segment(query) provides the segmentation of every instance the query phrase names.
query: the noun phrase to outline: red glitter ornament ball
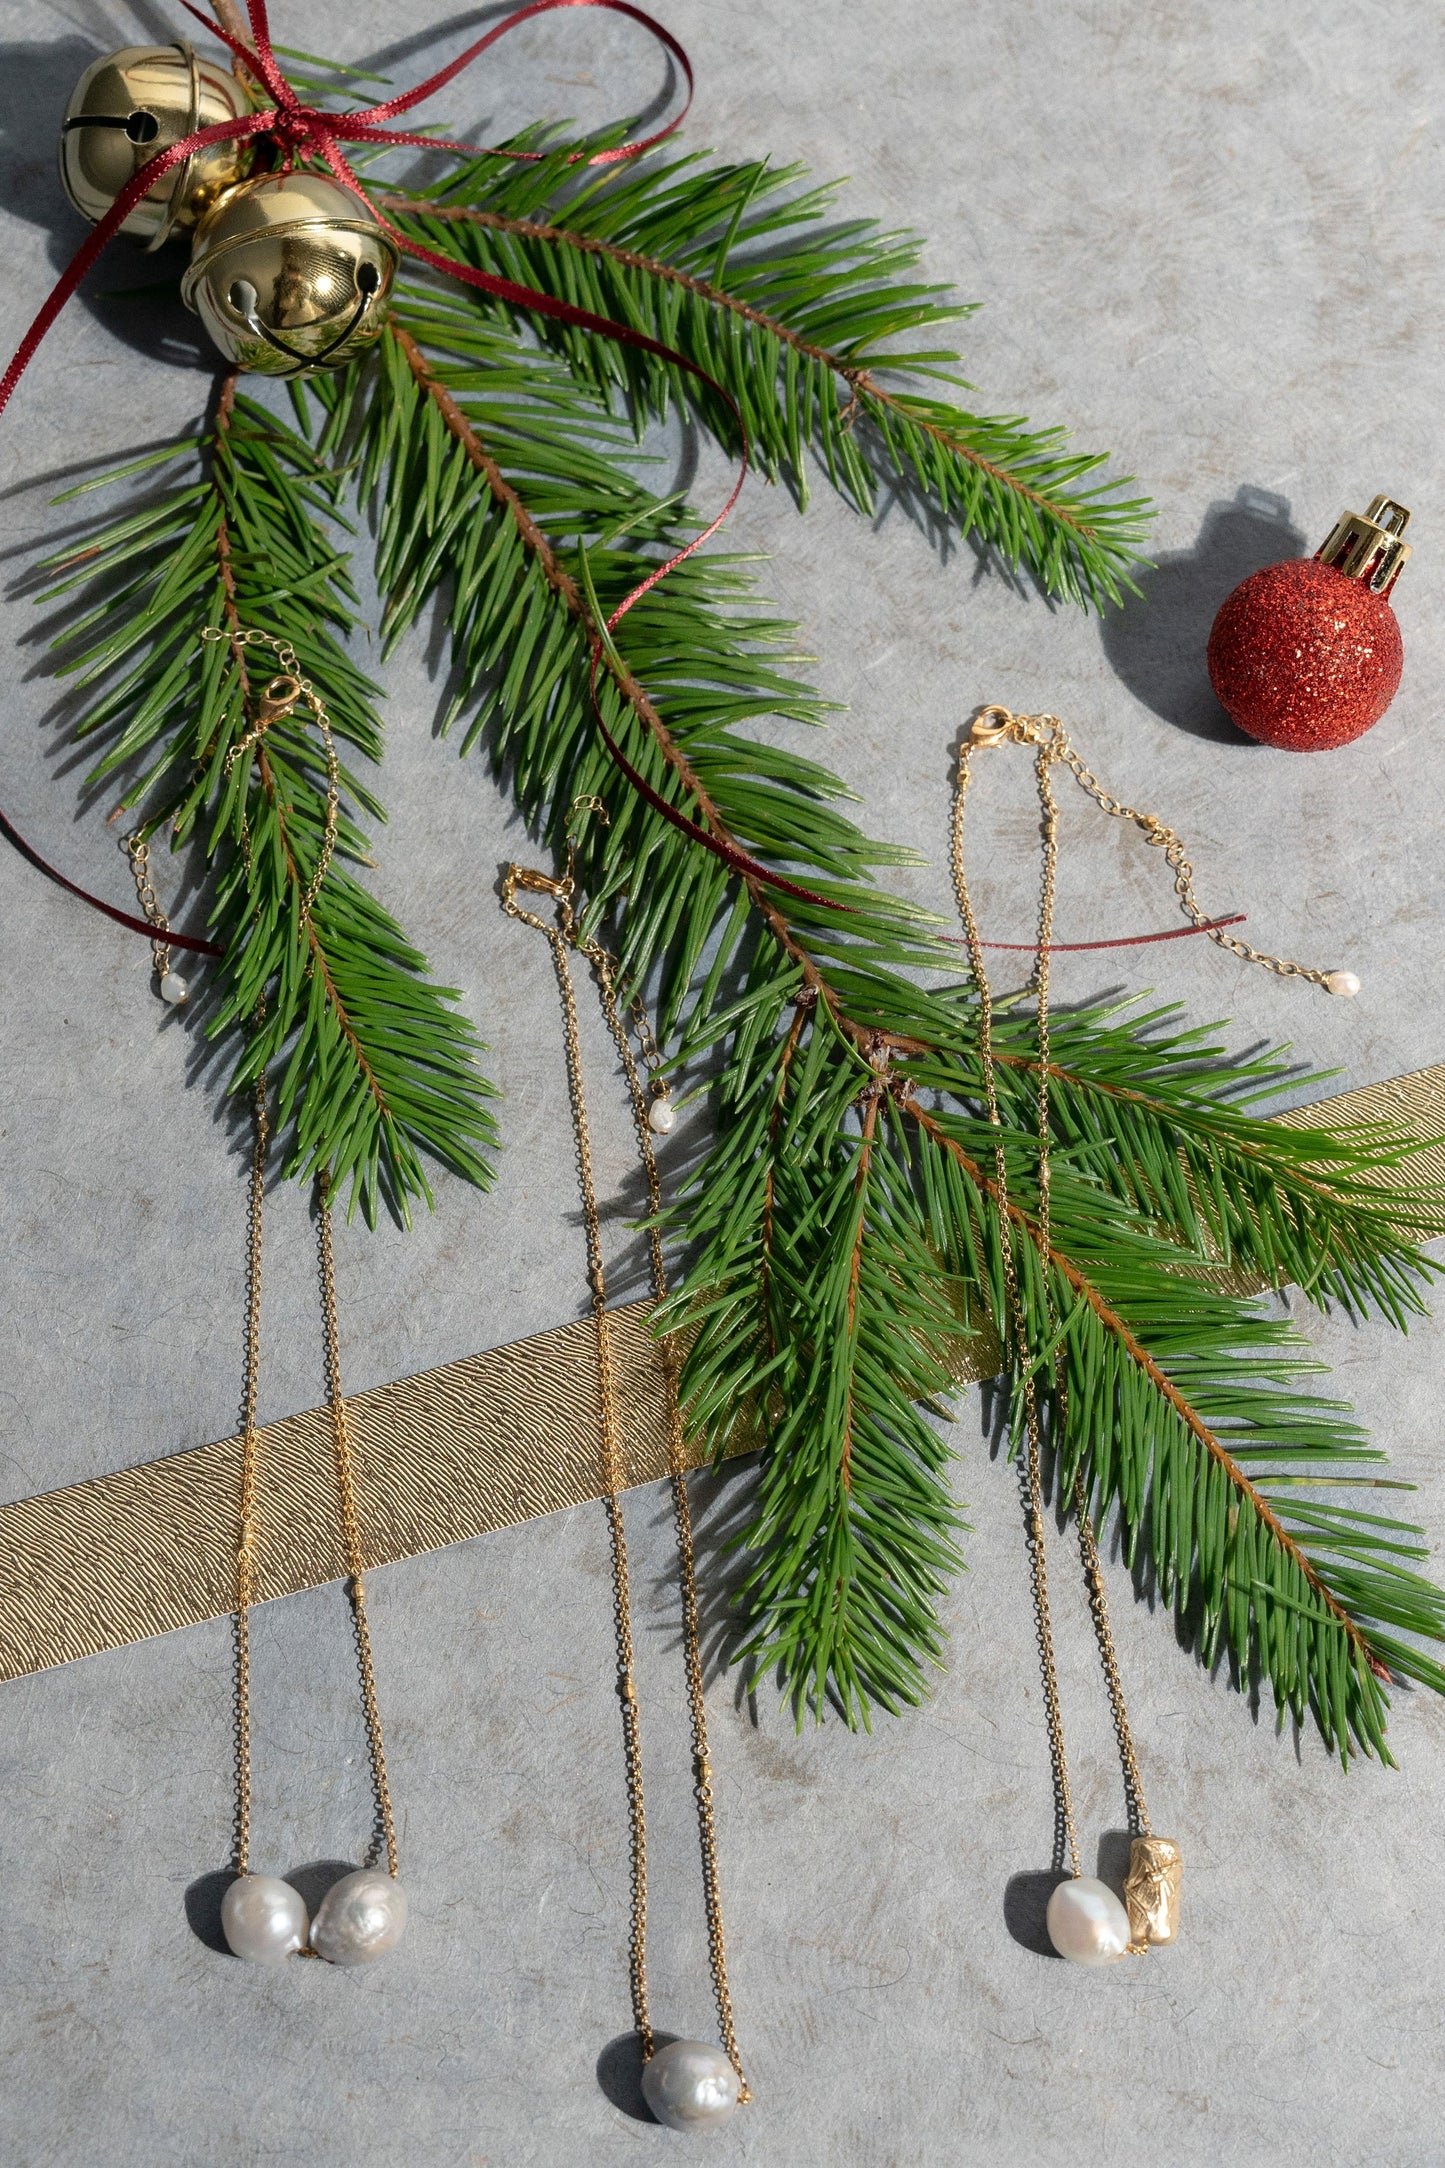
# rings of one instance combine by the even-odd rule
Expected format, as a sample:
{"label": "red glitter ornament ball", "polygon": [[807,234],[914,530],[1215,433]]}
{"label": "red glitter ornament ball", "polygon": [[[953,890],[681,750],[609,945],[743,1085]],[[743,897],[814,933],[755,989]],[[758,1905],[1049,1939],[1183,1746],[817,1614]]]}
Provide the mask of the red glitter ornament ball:
{"label": "red glitter ornament ball", "polygon": [[1251,575],[1230,593],[1216,617],[1208,645],[1208,669],[1216,695],[1239,728],[1265,744],[1296,751],[1332,749],[1356,739],[1382,717],[1398,687],[1403,664],[1402,638],[1388,595],[1411,549],[1399,539],[1410,515],[1392,500],[1376,497],[1366,516],[1345,514],[1315,558],[1285,562]]}

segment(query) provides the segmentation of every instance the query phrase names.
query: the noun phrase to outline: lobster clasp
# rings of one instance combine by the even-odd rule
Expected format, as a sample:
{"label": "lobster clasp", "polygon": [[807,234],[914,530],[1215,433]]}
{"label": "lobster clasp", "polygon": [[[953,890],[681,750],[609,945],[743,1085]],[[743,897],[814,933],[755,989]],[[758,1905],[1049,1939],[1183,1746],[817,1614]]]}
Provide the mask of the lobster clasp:
{"label": "lobster clasp", "polygon": [[561,878],[515,863],[507,865],[503,875],[500,892],[502,905],[508,915],[520,919],[544,932],[550,932],[546,922],[519,902],[518,891],[552,898],[557,908],[557,916],[562,934],[570,938],[573,922],[572,898],[575,892],[575,882],[570,872]]}
{"label": "lobster clasp", "polygon": [[981,709],[974,718],[970,729],[968,743],[974,747],[987,747],[997,745],[1018,734],[1018,719],[1007,708],[1000,705],[990,705]]}
{"label": "lobster clasp", "polygon": [[278,720],[291,713],[301,698],[303,689],[300,680],[290,673],[280,673],[272,678],[259,696],[256,723],[257,733],[262,733]]}
{"label": "lobster clasp", "polygon": [[513,891],[518,888],[531,892],[562,898],[570,896],[574,884],[570,877],[557,878],[538,870],[512,864],[507,868],[506,885]]}

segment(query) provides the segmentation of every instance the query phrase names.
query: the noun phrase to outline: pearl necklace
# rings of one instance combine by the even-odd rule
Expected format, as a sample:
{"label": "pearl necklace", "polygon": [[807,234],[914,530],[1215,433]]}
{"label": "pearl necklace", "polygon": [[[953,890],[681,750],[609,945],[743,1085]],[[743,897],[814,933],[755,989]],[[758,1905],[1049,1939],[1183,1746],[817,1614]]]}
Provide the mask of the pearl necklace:
{"label": "pearl necklace", "polygon": [[[1082,1872],[1063,1728],[1048,1587],[1043,1466],[1044,1409],[1038,1383],[1043,1378],[1052,1434],[1062,1445],[1065,1384],[1050,1235],[1050,970],[1057,861],[1058,812],[1053,793],[1053,769],[1062,764],[1104,813],[1132,823],[1164,854],[1182,909],[1197,930],[1243,961],[1346,998],[1359,992],[1359,979],[1348,970],[1316,968],[1262,953],[1205,916],[1194,895],[1192,871],[1179,836],[1156,817],[1112,797],[1079,757],[1063,724],[1051,716],[1018,716],[998,705],[980,709],[959,745],[951,834],[952,875],[978,1007],[978,1028],[986,1114],[994,1136],[994,1199],[999,1217],[1004,1339],[1013,1356],[1022,1431],[1019,1471],[1055,1801],[1054,1886],[1046,1906],[1046,1930],[1057,1953],[1074,1963],[1095,1968],[1176,1940],[1179,1928],[1182,1857],[1178,1844],[1152,1833],[1125,1703],[1086,1486],[1077,1471],[1070,1487],[1081,1562],[1119,1753],[1131,1845],[1122,1898],[1105,1880]],[[1042,838],[1041,894],[1031,979],[1037,1014],[1036,1157],[1037,1206],[1031,1216],[1012,1202],[992,1037],[993,998],[964,867],[964,814],[974,751],[1011,742],[1033,746]],[[1020,1254],[1040,1294],[1032,1317],[1021,1285]]]}
{"label": "pearl necklace", "polygon": [[[271,1966],[301,1953],[347,1968],[371,1962],[396,1946],[405,1930],[409,1906],[398,1876],[398,1851],[366,1609],[363,1548],[354,1464],[341,1374],[328,1170],[316,1177],[316,1215],[325,1366],[334,1443],[338,1503],[375,1809],[373,1840],[365,1863],[329,1886],[312,1919],[298,1889],[281,1876],[251,1872],[251,1744],[250,1627],[261,1524],[259,1507],[260,1443],[256,1420],[259,1375],[264,1195],[270,1132],[267,1071],[261,1067],[253,1094],[254,1135],[248,1205],[248,1243],[235,1617],[235,1774],[234,1875],[221,1900],[221,1926],[232,1953],[247,1961]],[[259,745],[272,725],[304,707],[318,728],[325,759],[329,791],[317,862],[298,904],[304,930],[331,864],[339,820],[340,773],[334,738],[324,704],[288,644],[259,630],[207,628],[202,641],[224,641],[235,653],[253,646],[272,651],[281,667],[258,697],[255,720],[226,756],[225,776]],[[125,839],[141,906],[156,934],[152,962],[160,997],[173,1008],[186,1003],[190,989],[171,967],[170,927],[151,884],[147,835],[143,828]],[[242,816],[242,846],[249,864],[250,836]]]}
{"label": "pearl necklace", "polygon": [[294,1954],[309,1954],[345,1968],[370,1963],[397,1946],[408,1920],[407,1894],[398,1879],[398,1850],[365,1600],[363,1544],[353,1457],[341,1378],[329,1183],[324,1172],[317,1181],[316,1216],[326,1375],[334,1444],[338,1501],[375,1809],[373,1841],[367,1863],[331,1884],[312,1919],[297,1888],[277,1875],[253,1873],[250,1866],[251,1772],[250,1611],[253,1604],[259,1533],[259,1434],[256,1427],[264,1190],[269,1134],[265,1070],[256,1084],[250,1192],[241,1486],[235,1625],[236,1786],[234,1876],[221,1901],[221,1925],[232,1953],[252,1963],[275,1964]]}
{"label": "pearl necklace", "polygon": [[[1177,1939],[1183,1858],[1176,1843],[1152,1833],[1109,1618],[1107,1597],[1084,1480],[1076,1471],[1070,1490],[1080,1556],[1120,1757],[1131,1847],[1123,1898],[1102,1878],[1083,1875],[1063,1729],[1048,1587],[1040,1378],[1044,1378],[1053,1435],[1061,1441],[1065,1387],[1050,1238],[1049,978],[1057,860],[1058,813],[1052,786],[1053,768],[1061,762],[1103,811],[1139,826],[1149,842],[1162,849],[1186,915],[1219,946],[1280,976],[1302,978],[1331,994],[1350,996],[1360,987],[1353,972],[1317,969],[1263,954],[1207,919],[1194,898],[1191,870],[1180,839],[1158,819],[1111,798],[1077,755],[1062,724],[1051,716],[1025,717],[993,705],[980,711],[959,745],[952,825],[952,872],[971,976],[977,989],[979,1043],[987,1118],[994,1135],[994,1199],[999,1216],[1004,1338],[1013,1355],[1022,1431],[1019,1471],[1055,1800],[1054,1887],[1047,1902],[1046,1929],[1056,1952],[1074,1963],[1095,1968]],[[1042,867],[1040,906],[1031,980],[1037,1012],[1036,1160],[1037,1206],[1031,1217],[1012,1202],[992,1037],[993,998],[964,867],[964,814],[974,751],[1009,742],[1032,744],[1041,817]],[[1020,1282],[1020,1235],[1031,1281],[1040,1291],[1032,1318]]]}
{"label": "pearl necklace", "polygon": [[[610,1542],[618,1693],[623,1731],[631,1867],[630,1995],[642,2062],[642,2092],[655,2120],[680,2132],[715,2128],[751,2099],[737,2044],[726,1958],[704,1691],[694,1546],[678,1390],[678,1352],[668,1335],[658,1341],[668,1400],[668,1448],[709,1965],[722,2045],[687,2039],[658,2040],[650,2016],[645,1947],[647,1934],[646,1821],[639,1716],[633,1664],[628,1552],[620,1493],[625,1483],[577,1010],[569,956],[574,951],[591,966],[606,1023],[624,1072],[648,1195],[647,1240],[654,1297],[660,1304],[668,1293],[658,1218],[663,1202],[653,1138],[670,1132],[676,1122],[668,1087],[660,1077],[661,1056],[639,997],[630,1006],[640,1064],[618,1002],[616,960],[579,930],[576,914],[575,845],[570,830],[581,811],[606,821],[607,812],[596,798],[580,798],[570,810],[567,873],[560,879],[516,865],[508,866],[501,892],[507,914],[540,931],[549,940],[563,1011],[566,1064],[585,1228],[589,1284],[597,1336],[603,1487]],[[517,902],[518,890],[552,898],[557,916],[552,924]]]}

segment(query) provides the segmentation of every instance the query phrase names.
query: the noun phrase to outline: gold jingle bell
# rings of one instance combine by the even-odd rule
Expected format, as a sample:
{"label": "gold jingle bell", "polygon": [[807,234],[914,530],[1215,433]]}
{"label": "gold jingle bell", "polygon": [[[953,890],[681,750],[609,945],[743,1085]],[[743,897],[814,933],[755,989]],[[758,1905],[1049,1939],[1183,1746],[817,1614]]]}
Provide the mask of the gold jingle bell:
{"label": "gold jingle bell", "polygon": [[[60,179],[71,204],[86,218],[97,223],[147,161],[205,126],[240,117],[251,109],[239,78],[216,63],[199,58],[185,41],[171,45],[123,48],[93,63],[82,75],[67,105],[59,146]],[[153,251],[175,233],[193,227],[240,176],[245,146],[233,140],[201,148],[163,174],[124,220],[120,230],[146,240]]]}
{"label": "gold jingle bell", "polygon": [[341,366],[381,334],[399,251],[362,198],[326,175],[304,171],[271,176],[237,188],[218,206],[198,230],[181,294],[227,359],[241,368],[273,376],[297,376],[318,368]]}

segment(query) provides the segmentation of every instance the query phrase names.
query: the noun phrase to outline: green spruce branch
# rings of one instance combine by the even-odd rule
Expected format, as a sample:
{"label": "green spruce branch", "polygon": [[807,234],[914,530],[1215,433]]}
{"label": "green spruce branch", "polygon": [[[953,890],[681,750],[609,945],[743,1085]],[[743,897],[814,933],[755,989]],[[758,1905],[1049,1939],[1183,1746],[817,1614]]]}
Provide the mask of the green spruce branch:
{"label": "green spruce branch", "polygon": [[[667,582],[628,617],[629,662],[609,654],[606,716],[635,765],[708,833],[846,901],[838,916],[719,866],[633,795],[591,728],[584,662],[597,630],[579,567],[583,543],[618,518],[615,475],[600,502],[577,445],[539,493],[530,399],[547,405],[549,458],[561,451],[562,382],[537,361],[520,377],[495,326],[485,356],[468,322],[461,357],[433,362],[404,330],[360,427],[374,441],[423,446],[413,409],[429,406],[454,447],[450,470],[428,448],[435,514],[417,515],[418,471],[405,460],[375,473],[386,507],[411,506],[411,557],[394,570],[411,608],[474,476],[509,547],[509,580],[467,599],[466,674],[454,697],[485,714],[531,815],[555,834],[576,789],[602,796],[614,820],[592,843],[591,889],[609,904],[625,966],[639,984],[659,973],[680,1063],[710,1061],[723,1134],[691,1186],[679,1223],[694,1253],[680,1312],[697,1333],[686,1379],[695,1419],[722,1451],[749,1407],[769,1410],[748,1600],[753,1661],[776,1665],[800,1704],[832,1696],[852,1721],[916,1698],[941,1645],[935,1607],[955,1561],[944,1453],[921,1409],[945,1394],[949,1338],[964,1319],[1000,1330],[996,1214],[980,1137],[964,1156],[949,1120],[978,1128],[981,1091],[972,1003],[956,989],[926,993],[943,957],[924,918],[867,884],[866,867],[888,856],[824,809],[840,787],[814,765],[725,742],[717,720],[733,703],[758,712],[735,641],[699,640],[694,596]],[[1313,1711],[1332,1744],[1381,1746],[1384,1672],[1442,1683],[1435,1660],[1389,1631],[1404,1616],[1424,1640],[1441,1636],[1440,1598],[1399,1560],[1420,1555],[1417,1531],[1345,1508],[1279,1507],[1271,1486],[1348,1478],[1365,1446],[1337,1409],[1298,1394],[1303,1344],[1219,1285],[1221,1269],[1299,1280],[1317,1298],[1380,1306],[1399,1324],[1418,1303],[1424,1264],[1411,1239],[1440,1226],[1440,1203],[1389,1183],[1402,1142],[1278,1129],[1235,1104],[1287,1081],[1279,1064],[1229,1065],[1195,1039],[1097,1014],[1064,1021],[1055,1076],[1058,1146],[1082,1202],[1077,1254],[1054,1252],[1082,1377],[1064,1407],[1091,1411],[1088,1437],[1059,1430],[1103,1508],[1117,1502],[1130,1549],[1144,1541],[1207,1658],[1226,1648],[1240,1680],[1267,1674],[1283,1710]],[[1026,1025],[1002,1030],[999,1061],[1022,1141],[1015,1193],[1028,1195],[1033,1075]],[[925,1148],[968,1168],[973,1192],[938,1217],[943,1177],[920,1163]],[[610,565],[593,543],[605,596],[616,595],[650,560]],[[1172,1550],[1162,1498],[1188,1495]],[[494,683],[504,635],[511,658],[540,657]],[[459,314],[438,303],[427,328],[444,340]],[[681,568],[702,586],[720,571],[708,560]],[[664,516],[643,497],[628,523]],[[1101,1376],[1115,1413],[1102,1424]]]}
{"label": "green spruce branch", "polygon": [[[1098,606],[1120,599],[1140,550],[1150,508],[1121,478],[1104,476],[1107,456],[1070,452],[1065,431],[977,411],[923,388],[968,393],[954,350],[936,343],[941,330],[974,309],[913,275],[924,244],[914,235],[885,232],[870,221],[836,218],[837,186],[803,188],[803,168],[712,164],[699,155],[635,166],[609,166],[580,184],[569,145],[531,167],[484,159],[454,172],[429,192],[381,197],[401,229],[451,260],[499,275],[628,325],[681,352],[725,385],[738,404],[756,461],[806,499],[811,454],[854,506],[871,511],[880,486],[910,492],[944,528],[975,538],[1059,598]],[[731,414],[673,364],[515,310],[597,395],[662,417],[675,402],[698,416],[734,451],[738,434]]]}
{"label": "green spruce branch", "polygon": [[412,1200],[431,1201],[425,1158],[484,1182],[495,1134],[474,1031],[394,921],[348,869],[375,863],[356,815],[385,818],[371,787],[344,764],[336,858],[310,911],[301,911],[324,835],[328,783],[322,745],[299,710],[237,758],[254,718],[254,692],[280,667],[271,651],[226,640],[201,643],[203,629],[264,632],[287,642],[324,698],[336,739],[376,763],[383,747],[374,689],[341,644],[355,622],[348,549],[339,546],[333,480],[303,439],[226,378],[207,434],[177,448],[177,457],[202,452],[202,475],[173,482],[46,561],[43,599],[58,605],[58,672],[74,678],[87,699],[79,734],[105,746],[89,780],[126,775],[122,806],[143,808],[143,832],[167,831],[178,852],[194,839],[215,873],[208,928],[225,950],[207,1030],[235,1045],[229,1088],[242,1092],[269,1067],[286,1171],[308,1178],[324,1167],[373,1222],[383,1205],[405,1218]]}
{"label": "green spruce branch", "polygon": [[[492,1131],[470,1031],[356,877],[376,800],[348,773],[338,867],[310,924],[297,909],[319,849],[323,778],[315,743],[281,737],[227,768],[250,706],[238,658],[216,643],[196,681],[200,626],[255,623],[294,639],[349,745],[371,760],[381,747],[370,687],[349,662],[348,505],[372,525],[386,649],[434,611],[450,636],[441,725],[487,752],[534,828],[558,848],[579,795],[607,807],[580,839],[590,919],[655,1006],[678,1084],[710,1095],[716,1135],[683,1184],[671,1220],[688,1269],[672,1314],[693,1332],[685,1379],[691,1419],[714,1450],[765,1437],[746,1547],[745,1652],[803,1711],[833,1702],[852,1724],[920,1699],[946,1643],[939,1610],[958,1564],[959,1520],[941,1428],[960,1335],[993,1336],[1012,1391],[1054,1351],[1009,1343],[975,1007],[935,921],[878,885],[877,872],[915,857],[860,832],[836,775],[768,736],[768,720],[825,721],[786,625],[760,606],[745,564],[715,550],[687,560],[631,609],[597,676],[601,714],[635,770],[696,829],[815,892],[815,902],[721,861],[636,792],[598,732],[589,668],[602,618],[697,529],[687,509],[636,479],[639,426],[681,398],[728,442],[729,422],[653,363],[425,278],[404,278],[378,354],[296,391],[297,429],[240,399],[200,436],[201,473],[145,492],[54,567],[70,662],[93,700],[86,722],[133,802],[209,856],[227,963],[212,1029],[238,1037],[238,1086],[265,1055],[286,1094],[289,1165],[345,1167],[368,1212],[426,1194],[425,1157],[482,1180]],[[1271,1125],[1257,1109],[1297,1078],[1264,1056],[1240,1062],[1160,1016],[1095,1007],[1057,1021],[1051,1075],[1055,1203],[1047,1255],[1038,1239],[1037,1049],[1025,1014],[1000,1013],[994,1054],[1030,1316],[1059,1315],[1065,1391],[1046,1395],[1060,1501],[1078,1474],[1208,1659],[1270,1686],[1282,1714],[1313,1717],[1336,1750],[1382,1752],[1389,1677],[1444,1689],[1442,1596],[1419,1572],[1420,1531],[1360,1507],[1379,1458],[1341,1408],[1304,1389],[1310,1350],[1282,1318],[1230,1287],[1295,1282],[1310,1298],[1408,1323],[1430,1268],[1416,1245],[1442,1225],[1442,1201],[1409,1185],[1401,1138]],[[821,221],[825,206],[760,169],[675,166],[582,180],[563,154],[513,176],[471,173],[410,218],[472,259],[626,319],[694,356],[729,388],[767,467],[801,487],[814,454],[859,505],[901,480],[1060,593],[1099,599],[1124,572],[1131,507],[1056,467],[1041,481],[1017,442],[994,474],[971,417],[905,443],[906,378],[953,365],[931,348],[899,348],[953,312],[908,277],[914,243]]]}

